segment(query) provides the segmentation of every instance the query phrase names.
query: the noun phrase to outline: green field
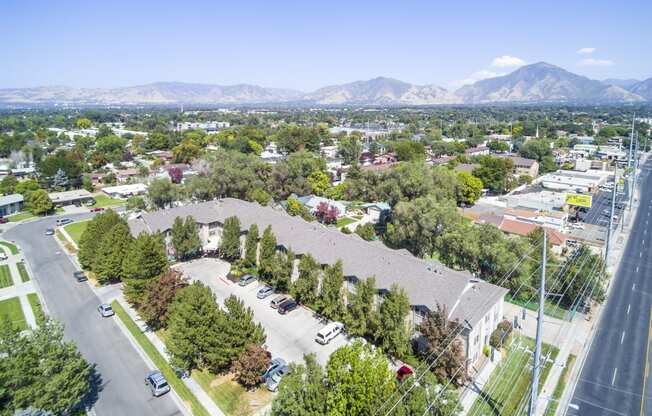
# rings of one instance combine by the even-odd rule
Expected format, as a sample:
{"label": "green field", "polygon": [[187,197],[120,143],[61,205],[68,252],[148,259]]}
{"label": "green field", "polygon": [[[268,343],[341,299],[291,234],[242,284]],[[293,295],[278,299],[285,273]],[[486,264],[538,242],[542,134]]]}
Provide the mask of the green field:
{"label": "green field", "polygon": [[23,221],[23,220],[35,217],[31,212],[32,211],[21,211],[21,212],[8,216],[7,219],[11,222],[16,222]]}
{"label": "green field", "polygon": [[347,217],[345,217],[338,219],[336,222],[336,227],[340,228],[355,222],[357,221],[356,219]]}
{"label": "green field", "polygon": [[4,264],[5,265],[0,265],[0,288],[3,288],[8,287],[13,285],[13,282],[10,270],[8,265]]}
{"label": "green field", "polygon": [[7,317],[13,324],[15,326],[21,330],[27,329],[27,323],[18,297],[15,297],[0,301],[0,316]]}
{"label": "green field", "polygon": [[253,390],[248,390],[232,379],[230,375],[217,376],[205,370],[203,371],[193,371],[192,376],[207,393],[223,412],[228,416],[246,416],[254,414],[261,408],[270,403],[273,395],[262,386]]}
{"label": "green field", "polygon": [[93,195],[93,199],[97,202],[92,206],[98,208],[102,207],[106,208],[107,207],[118,206],[127,203],[123,200],[119,199],[115,199],[103,194]]}
{"label": "green field", "polygon": [[36,320],[37,325],[41,326],[45,320],[45,315],[42,308],[41,303],[36,293],[31,293],[27,295],[27,297],[30,304]]}
{"label": "green field", "polygon": [[19,250],[16,245],[13,244],[5,241],[0,241],[0,245],[7,247],[13,255],[18,254]]}
{"label": "green field", "polygon": [[64,226],[64,228],[69,235],[75,242],[77,244],[79,244],[79,241],[88,224],[88,221],[82,221],[78,222],[74,222],[70,224]]}
{"label": "green field", "polygon": [[168,362],[163,357],[130,317],[117,301],[112,301],[112,307],[116,314],[155,365],[163,374],[173,389],[185,403],[189,404],[194,415],[208,416],[209,414],[189,389],[178,377]]}
{"label": "green field", "polygon": [[[503,360],[492,373],[488,382],[484,385],[480,394],[466,416],[480,416],[484,415],[505,416],[519,416],[527,414],[527,402],[529,395],[528,389],[531,382],[531,366],[533,354],[534,340],[530,338],[520,337],[513,342]],[[542,352],[542,358],[550,351],[550,356],[541,373],[539,389],[543,387],[552,364],[558,353],[558,349],[543,343]]]}
{"label": "green field", "polygon": [[25,264],[21,262],[20,262],[16,264],[21,278],[22,283],[23,282],[27,282],[31,279],[27,271]]}
{"label": "green field", "polygon": [[[564,308],[560,305],[558,306],[556,301],[546,299],[544,307],[544,314],[548,316],[562,320],[565,320],[568,310]],[[526,302],[522,300],[512,298],[508,293],[505,299],[506,301],[533,311],[538,311],[538,301]]]}

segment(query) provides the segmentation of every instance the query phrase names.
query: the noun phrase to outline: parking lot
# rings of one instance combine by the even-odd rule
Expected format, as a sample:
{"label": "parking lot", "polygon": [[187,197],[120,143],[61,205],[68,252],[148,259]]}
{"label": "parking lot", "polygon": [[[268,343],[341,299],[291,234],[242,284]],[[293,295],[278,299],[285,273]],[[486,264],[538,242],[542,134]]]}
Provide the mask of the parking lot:
{"label": "parking lot", "polygon": [[246,306],[250,307],[254,314],[254,319],[262,325],[267,336],[266,347],[271,353],[273,357],[280,357],[289,362],[301,363],[305,354],[314,353],[319,363],[324,365],[332,352],[351,341],[343,333],[326,345],[321,345],[315,342],[316,333],[327,324],[314,317],[312,312],[302,306],[284,316],[268,305],[275,294],[261,300],[256,297],[256,293],[262,285],[258,281],[242,288],[226,278],[230,267],[228,263],[218,259],[210,258],[203,258],[180,264],[175,267],[190,279],[200,281],[212,289],[219,304],[223,305],[225,299],[232,294],[243,300]]}

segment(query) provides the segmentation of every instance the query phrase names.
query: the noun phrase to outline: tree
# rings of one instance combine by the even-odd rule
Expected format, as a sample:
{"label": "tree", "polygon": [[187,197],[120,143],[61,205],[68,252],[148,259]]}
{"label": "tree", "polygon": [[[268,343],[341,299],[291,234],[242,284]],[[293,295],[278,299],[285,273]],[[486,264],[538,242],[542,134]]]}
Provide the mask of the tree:
{"label": "tree", "polygon": [[87,118],[83,117],[78,119],[75,121],[75,126],[81,129],[86,129],[90,128],[92,124],[90,120]]}
{"label": "tree", "polygon": [[250,343],[233,364],[232,370],[235,374],[235,380],[250,390],[263,382],[261,375],[267,370],[270,362],[269,353],[259,345],[251,344]]}
{"label": "tree", "polygon": [[372,337],[378,329],[379,323],[379,316],[375,306],[375,298],[377,291],[374,277],[370,277],[357,282],[355,292],[349,295],[349,304],[348,313],[345,318],[345,323],[348,333],[355,336],[366,337]]}
{"label": "tree", "polygon": [[274,262],[272,268],[272,274],[271,285],[278,291],[283,292],[287,291],[290,286],[295,256],[292,250],[288,249],[286,253],[279,251],[275,254]]}
{"label": "tree", "polygon": [[144,198],[140,196],[132,196],[127,199],[126,204],[126,209],[130,211],[141,211],[146,209],[146,204]]}
{"label": "tree", "polygon": [[400,358],[404,356],[408,353],[410,335],[406,319],[410,311],[410,302],[408,297],[403,288],[399,287],[397,284],[393,284],[388,292],[384,297],[379,309],[379,326],[376,335],[377,344],[387,353]]}
{"label": "tree", "polygon": [[175,163],[189,163],[193,160],[200,156],[202,149],[193,140],[189,139],[184,139],[176,146],[172,150],[173,156]]}
{"label": "tree", "polygon": [[479,161],[480,161],[481,166],[473,171],[473,175],[481,180],[484,186],[494,192],[505,192],[508,188],[507,178],[512,176],[514,165],[511,159],[488,156],[481,156]]}
{"label": "tree", "polygon": [[212,368],[228,368],[246,349],[250,345],[255,345],[259,346],[265,343],[266,337],[263,327],[258,323],[254,322],[252,310],[244,305],[244,302],[233,295],[231,295],[225,300],[224,304],[226,311],[224,325],[222,329],[222,335],[226,338],[227,342],[223,351],[216,353],[212,363]]}
{"label": "tree", "polygon": [[330,178],[325,172],[321,171],[315,171],[310,174],[307,178],[308,183],[311,187],[313,193],[320,196],[324,195],[330,186]]}
{"label": "tree", "polygon": [[95,216],[88,223],[80,238],[79,243],[78,259],[83,268],[94,271],[96,266],[101,245],[104,237],[109,234],[112,228],[117,224],[125,221],[114,211],[110,209]]}
{"label": "tree", "polygon": [[304,254],[299,261],[298,270],[298,277],[291,287],[291,291],[292,295],[297,302],[307,305],[314,305],[317,298],[319,286],[319,276],[322,269],[311,254]]}
{"label": "tree", "polygon": [[[393,413],[397,416],[422,416],[425,410],[429,408],[428,415],[435,416],[454,416],[458,415],[461,409],[457,395],[451,386],[438,383],[437,378],[431,373],[424,374],[416,374],[403,382],[401,386],[401,391],[410,391],[395,409]],[[417,382],[417,377],[421,378]]]}
{"label": "tree", "polygon": [[449,321],[447,317],[448,315],[446,308],[437,304],[437,309],[433,311],[429,311],[426,317],[421,323],[419,329],[426,341],[426,347],[423,353],[424,357],[433,355],[439,357],[435,365],[431,370],[440,380],[449,380],[454,386],[459,387],[468,379],[465,371],[458,371],[460,367],[464,367],[464,347],[458,336],[461,332],[461,325],[456,321]]}
{"label": "tree", "polygon": [[18,193],[24,196],[26,200],[31,193],[35,191],[40,189],[37,181],[33,179],[26,179],[17,183],[15,187],[14,192]]}
{"label": "tree", "polygon": [[398,160],[405,161],[419,160],[424,158],[425,154],[424,144],[412,141],[401,141],[394,145],[394,150],[396,153]]}
{"label": "tree", "polygon": [[202,245],[197,224],[193,216],[187,216],[185,222],[180,217],[176,217],[171,230],[171,241],[175,251],[177,259],[184,260],[197,256],[201,251]]}
{"label": "tree", "polygon": [[181,169],[178,167],[174,166],[169,168],[167,172],[171,182],[174,184],[180,184],[183,178],[183,173]]}
{"label": "tree", "polygon": [[148,189],[148,196],[150,201],[158,208],[164,208],[168,206],[176,199],[177,195],[176,189],[171,181],[167,179],[155,179],[150,182]]}
{"label": "tree", "polygon": [[224,328],[225,316],[216,303],[212,290],[199,282],[195,282],[179,291],[168,309],[168,337],[166,337],[166,348],[170,355],[172,364],[185,370],[200,369],[209,367],[215,355],[223,350],[227,340],[221,330]]}
{"label": "tree", "polygon": [[359,135],[352,134],[347,136],[340,139],[338,145],[338,154],[342,157],[344,165],[350,165],[354,163],[358,163],[358,161],[362,152],[362,146]]}
{"label": "tree", "polygon": [[64,339],[63,325],[53,320],[47,320],[37,328],[24,334],[14,327],[9,320],[0,318],[0,377],[3,394],[0,398],[4,415],[16,409],[26,409],[30,407],[57,414],[67,414],[80,403],[90,390],[90,378],[93,370],[91,365],[86,361],[73,343]]}
{"label": "tree", "polygon": [[247,195],[247,199],[258,203],[263,206],[267,206],[271,199],[271,195],[268,192],[261,188],[253,188]]}
{"label": "tree", "polygon": [[345,346],[335,351],[331,356],[326,367],[327,403],[329,415],[338,416],[365,416],[374,414],[378,405],[391,395],[395,388],[394,374],[390,369],[387,358],[381,351],[359,341],[355,341],[352,345]]}
{"label": "tree", "polygon": [[490,141],[487,145],[487,146],[491,151],[495,152],[499,152],[501,153],[509,151],[509,145],[502,141],[493,140],[495,141]]}
{"label": "tree", "polygon": [[123,269],[124,295],[129,302],[138,306],[142,301],[145,288],[152,280],[168,269],[168,264],[165,245],[162,235],[158,234],[150,234],[143,232],[130,244],[129,254],[125,259],[123,263]]}
{"label": "tree", "polygon": [[308,209],[297,199],[293,197],[289,197],[286,202],[286,210],[289,215],[294,216],[300,216],[305,219],[312,217]]}
{"label": "tree", "polygon": [[325,201],[321,201],[317,206],[315,212],[315,217],[321,222],[325,224],[332,224],[336,222],[338,214],[338,211],[336,207],[332,207]]}
{"label": "tree", "polygon": [[317,362],[314,354],[304,355],[305,365],[290,364],[290,370],[288,374],[284,376],[279,386],[278,394],[272,403],[271,416],[322,416],[328,414],[326,401],[327,389],[325,385],[324,374],[323,370]]}
{"label": "tree", "polygon": [[462,171],[458,173],[458,177],[460,185],[457,194],[457,199],[458,203],[466,205],[473,205],[480,197],[482,193],[483,185],[482,181],[478,178],[472,175],[471,173]]}
{"label": "tree", "polygon": [[257,254],[258,248],[258,241],[259,233],[257,224],[252,224],[249,229],[246,236],[245,243],[245,248],[244,261],[245,267],[251,268],[255,268],[257,264],[257,260],[258,256]]}
{"label": "tree", "polygon": [[82,188],[87,191],[92,193],[95,189],[92,180],[89,175],[84,175],[82,178]]}
{"label": "tree", "polygon": [[317,302],[318,310],[325,317],[335,320],[343,318],[346,311],[342,294],[342,287],[344,279],[341,260],[338,260],[334,265],[326,267],[324,271],[321,291],[321,295]]}
{"label": "tree", "polygon": [[264,231],[261,239],[258,266],[258,270],[260,277],[266,280],[270,280],[273,275],[273,266],[277,245],[277,240],[269,224]]}
{"label": "tree", "polygon": [[47,192],[42,189],[38,189],[30,194],[27,200],[27,204],[29,208],[34,215],[43,215],[49,213],[54,207],[54,206]]}
{"label": "tree", "polygon": [[176,294],[182,289],[188,286],[188,280],[184,278],[181,272],[174,270],[169,270],[153,281],[148,284],[145,291],[145,300],[142,304],[139,312],[149,327],[155,330],[166,327],[168,322],[168,312],[170,304],[174,301]]}
{"label": "tree", "polygon": [[241,228],[239,219],[235,216],[225,218],[219,249],[221,256],[231,262],[239,259],[241,255],[240,236],[240,232]]}
{"label": "tree", "polygon": [[0,192],[4,195],[14,194],[16,186],[18,183],[18,181],[16,177],[12,175],[6,175],[0,182]]}
{"label": "tree", "polygon": [[376,236],[375,231],[375,227],[373,223],[364,223],[366,224],[358,225],[355,230],[355,233],[365,240],[369,241],[373,240]]}
{"label": "tree", "polygon": [[113,226],[106,235],[102,237],[97,253],[93,269],[100,283],[103,284],[120,281],[125,277],[123,264],[128,255],[133,239],[128,226],[124,221],[120,221]]}

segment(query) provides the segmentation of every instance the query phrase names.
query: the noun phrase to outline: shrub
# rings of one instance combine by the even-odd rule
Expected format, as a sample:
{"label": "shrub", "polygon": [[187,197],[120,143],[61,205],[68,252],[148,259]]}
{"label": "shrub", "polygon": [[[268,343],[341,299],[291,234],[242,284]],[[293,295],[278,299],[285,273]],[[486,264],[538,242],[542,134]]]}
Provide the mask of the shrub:
{"label": "shrub", "polygon": [[259,346],[254,344],[250,344],[245,351],[242,352],[237,360],[233,364],[232,369],[235,374],[235,379],[246,388],[252,388],[259,384],[263,381],[261,376],[266,370],[270,361],[270,355],[266,350]]}
{"label": "shrub", "polygon": [[483,354],[487,357],[489,357],[490,354],[490,350],[489,346],[485,345],[483,345]]}

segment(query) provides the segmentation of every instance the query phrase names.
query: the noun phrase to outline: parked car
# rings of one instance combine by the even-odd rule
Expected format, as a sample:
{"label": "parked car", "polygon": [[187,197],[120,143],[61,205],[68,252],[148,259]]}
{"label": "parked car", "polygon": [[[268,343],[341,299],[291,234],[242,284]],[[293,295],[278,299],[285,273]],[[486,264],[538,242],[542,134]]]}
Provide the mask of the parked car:
{"label": "parked car", "polygon": [[93,199],[90,199],[85,202],[85,205],[90,206],[97,204],[95,203],[97,202]]}
{"label": "parked car", "polygon": [[256,277],[252,275],[248,274],[246,274],[241,277],[238,284],[243,287],[248,285],[256,280]]}
{"label": "parked car", "polygon": [[583,230],[585,228],[584,225],[585,224],[577,223],[572,223],[571,225],[570,223],[570,228]]}
{"label": "parked car", "polygon": [[397,370],[396,374],[396,378],[399,383],[404,381],[409,376],[414,374],[413,370],[409,367],[407,365],[403,365]]}
{"label": "parked car", "polygon": [[263,286],[257,293],[257,298],[260,299],[264,299],[274,293],[274,289],[272,287],[268,286]]}
{"label": "parked car", "polygon": [[315,340],[318,343],[324,345],[328,344],[328,343],[343,331],[344,325],[340,322],[332,322],[328,324],[317,333]]}
{"label": "parked car", "polygon": [[4,261],[8,259],[8,256],[3,252],[4,251],[0,252],[0,260]]}
{"label": "parked car", "polygon": [[278,357],[271,360],[266,371],[265,372],[261,377],[264,383],[265,382],[266,382],[269,377],[279,368],[283,366],[287,366],[287,362],[283,359]]}
{"label": "parked car", "polygon": [[9,222],[9,220],[8,219],[4,217],[0,217],[0,224],[4,224]]}
{"label": "parked car", "polygon": [[167,381],[161,372],[157,370],[155,370],[148,373],[145,379],[145,384],[149,387],[151,392],[153,396],[158,397],[170,391],[170,387]]}
{"label": "parked car", "polygon": [[53,228],[47,228],[45,232],[46,237],[47,236],[50,236],[55,234],[55,232]]}
{"label": "parked car", "polygon": [[101,212],[105,210],[105,208],[101,207],[94,207],[96,208],[92,208],[91,207],[90,212]]}
{"label": "parked car", "polygon": [[278,308],[278,312],[281,314],[286,314],[294,310],[298,307],[298,303],[294,300],[291,298],[280,304]]}
{"label": "parked car", "polygon": [[274,392],[278,390],[278,387],[283,376],[290,372],[289,366],[283,365],[276,369],[267,379],[266,383],[268,390]]}
{"label": "parked car", "polygon": [[79,282],[83,282],[88,280],[87,276],[86,275],[83,271],[76,271],[73,273],[73,277]]}
{"label": "parked car", "polygon": [[72,223],[73,221],[72,219],[68,218],[62,218],[56,220],[56,224],[57,226],[61,226]]}
{"label": "parked car", "polygon": [[109,317],[114,315],[115,314],[111,306],[111,305],[102,303],[97,307],[98,311],[102,317]]}
{"label": "parked car", "polygon": [[270,302],[270,306],[274,309],[277,309],[279,306],[281,304],[290,298],[289,297],[288,295],[281,294],[276,297]]}

